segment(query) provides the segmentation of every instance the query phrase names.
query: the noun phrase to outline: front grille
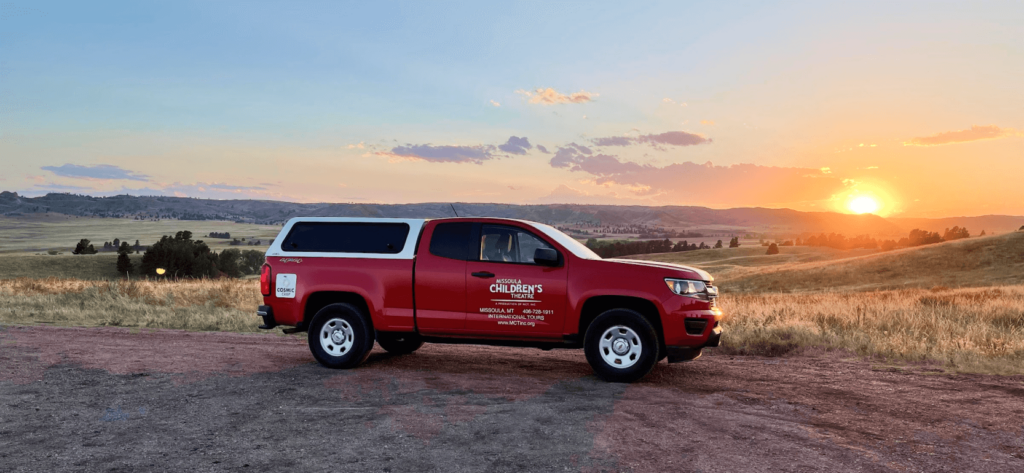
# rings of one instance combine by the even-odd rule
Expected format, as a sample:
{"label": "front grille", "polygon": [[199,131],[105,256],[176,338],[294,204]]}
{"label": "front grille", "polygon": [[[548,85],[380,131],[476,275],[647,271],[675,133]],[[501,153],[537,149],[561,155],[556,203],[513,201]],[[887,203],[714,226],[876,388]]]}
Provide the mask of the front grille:
{"label": "front grille", "polygon": [[707,324],[707,320],[701,319],[687,319],[684,323],[687,334],[692,335],[699,335],[703,334]]}

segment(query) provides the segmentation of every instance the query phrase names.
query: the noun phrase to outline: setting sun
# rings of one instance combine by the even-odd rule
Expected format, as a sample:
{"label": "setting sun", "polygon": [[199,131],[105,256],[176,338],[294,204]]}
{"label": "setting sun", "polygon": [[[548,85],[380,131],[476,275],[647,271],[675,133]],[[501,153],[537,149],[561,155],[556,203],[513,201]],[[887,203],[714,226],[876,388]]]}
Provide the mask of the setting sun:
{"label": "setting sun", "polygon": [[852,212],[858,214],[873,213],[877,212],[880,206],[878,202],[873,198],[869,196],[860,196],[851,200],[848,204],[848,209]]}

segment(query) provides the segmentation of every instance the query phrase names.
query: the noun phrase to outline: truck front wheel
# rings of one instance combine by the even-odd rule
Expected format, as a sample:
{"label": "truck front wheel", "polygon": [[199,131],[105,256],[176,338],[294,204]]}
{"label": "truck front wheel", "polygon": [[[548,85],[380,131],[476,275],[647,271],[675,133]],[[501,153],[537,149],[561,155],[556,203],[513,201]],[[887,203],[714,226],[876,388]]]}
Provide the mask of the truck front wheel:
{"label": "truck front wheel", "polygon": [[377,336],[377,343],[385,350],[389,353],[395,355],[409,354],[420,348],[423,344],[422,340],[416,333],[395,333],[379,332]]}
{"label": "truck front wheel", "polygon": [[357,366],[367,358],[374,343],[373,329],[368,317],[355,306],[345,303],[334,303],[326,306],[319,310],[312,320],[308,328],[308,341],[310,349],[317,361],[326,367],[347,369]]}
{"label": "truck front wheel", "polygon": [[606,381],[615,382],[632,382],[640,379],[650,372],[659,359],[659,344],[655,329],[647,319],[637,312],[627,309],[612,309],[601,314],[591,323],[586,332],[584,340],[584,351],[587,359],[598,377]]}

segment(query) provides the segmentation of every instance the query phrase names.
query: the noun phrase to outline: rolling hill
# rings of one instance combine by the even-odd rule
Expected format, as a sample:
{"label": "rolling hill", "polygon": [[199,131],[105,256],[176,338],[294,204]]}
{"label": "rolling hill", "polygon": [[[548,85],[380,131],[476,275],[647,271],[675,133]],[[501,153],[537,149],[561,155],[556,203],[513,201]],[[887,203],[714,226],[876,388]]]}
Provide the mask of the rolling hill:
{"label": "rolling hill", "polygon": [[[454,216],[453,208],[462,216],[488,216],[525,219],[553,224],[569,224],[585,222],[598,225],[641,225],[680,229],[786,234],[834,232],[851,236],[865,234],[884,237],[904,236],[910,228],[934,228],[936,232],[954,225],[967,226],[977,233],[983,225],[977,220],[886,219],[875,215],[854,215],[831,212],[803,212],[787,209],[751,208],[718,209],[690,206],[664,206],[660,207],[556,204],[540,205],[521,205],[478,203],[359,204],[353,203],[300,203],[258,200],[221,200],[155,196],[132,196],[94,197],[82,195],[52,193],[39,197],[25,197],[12,192],[0,192],[0,215],[11,216],[46,213],[55,213],[75,216],[191,220],[221,220],[261,224],[278,224],[297,216],[405,217],[410,218],[437,218]],[[989,231],[1005,232],[1011,225],[1024,224],[1024,217],[998,217],[999,224],[991,223]]]}
{"label": "rolling hill", "polygon": [[[976,287],[1024,284],[1024,231],[1000,235],[967,239],[884,252],[858,253],[854,251],[810,251],[817,249],[784,247],[781,255],[767,256],[760,246],[740,252],[735,250],[707,250],[680,257],[673,253],[642,256],[647,259],[689,264],[710,270],[724,293],[776,292],[781,293],[835,291],[865,291],[908,288],[959,287]],[[736,251],[731,259],[730,251]]]}

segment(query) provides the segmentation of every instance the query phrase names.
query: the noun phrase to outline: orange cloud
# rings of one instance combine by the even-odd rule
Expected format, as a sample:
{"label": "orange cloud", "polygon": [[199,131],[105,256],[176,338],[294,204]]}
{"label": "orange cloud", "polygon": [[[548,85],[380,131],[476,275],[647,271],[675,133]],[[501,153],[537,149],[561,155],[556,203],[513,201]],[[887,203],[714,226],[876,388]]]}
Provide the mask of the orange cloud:
{"label": "orange cloud", "polygon": [[514,91],[518,94],[523,95],[529,99],[528,102],[533,104],[552,105],[557,104],[586,103],[591,101],[599,94],[588,92],[584,90],[566,95],[556,91],[552,88],[539,88],[534,91],[520,90]]}
{"label": "orange cloud", "polygon": [[904,146],[935,146],[973,141],[995,139],[1015,136],[1019,136],[1022,134],[1011,128],[1003,128],[993,125],[987,125],[983,126],[973,125],[969,130],[962,130],[943,132],[931,136],[911,138],[909,141],[903,142]]}
{"label": "orange cloud", "polygon": [[702,164],[687,162],[672,164],[662,167],[623,160],[613,155],[595,153],[589,148],[573,143],[562,147],[549,162],[550,166],[572,172],[582,172],[594,177],[596,185],[613,184],[626,187],[634,197],[659,197],[667,201],[688,203],[697,205],[713,203],[717,205],[748,205],[752,203],[773,204],[827,200],[850,184],[835,176],[818,174],[812,169],[763,166],[752,164],[738,164],[727,166],[716,166],[709,162]]}

